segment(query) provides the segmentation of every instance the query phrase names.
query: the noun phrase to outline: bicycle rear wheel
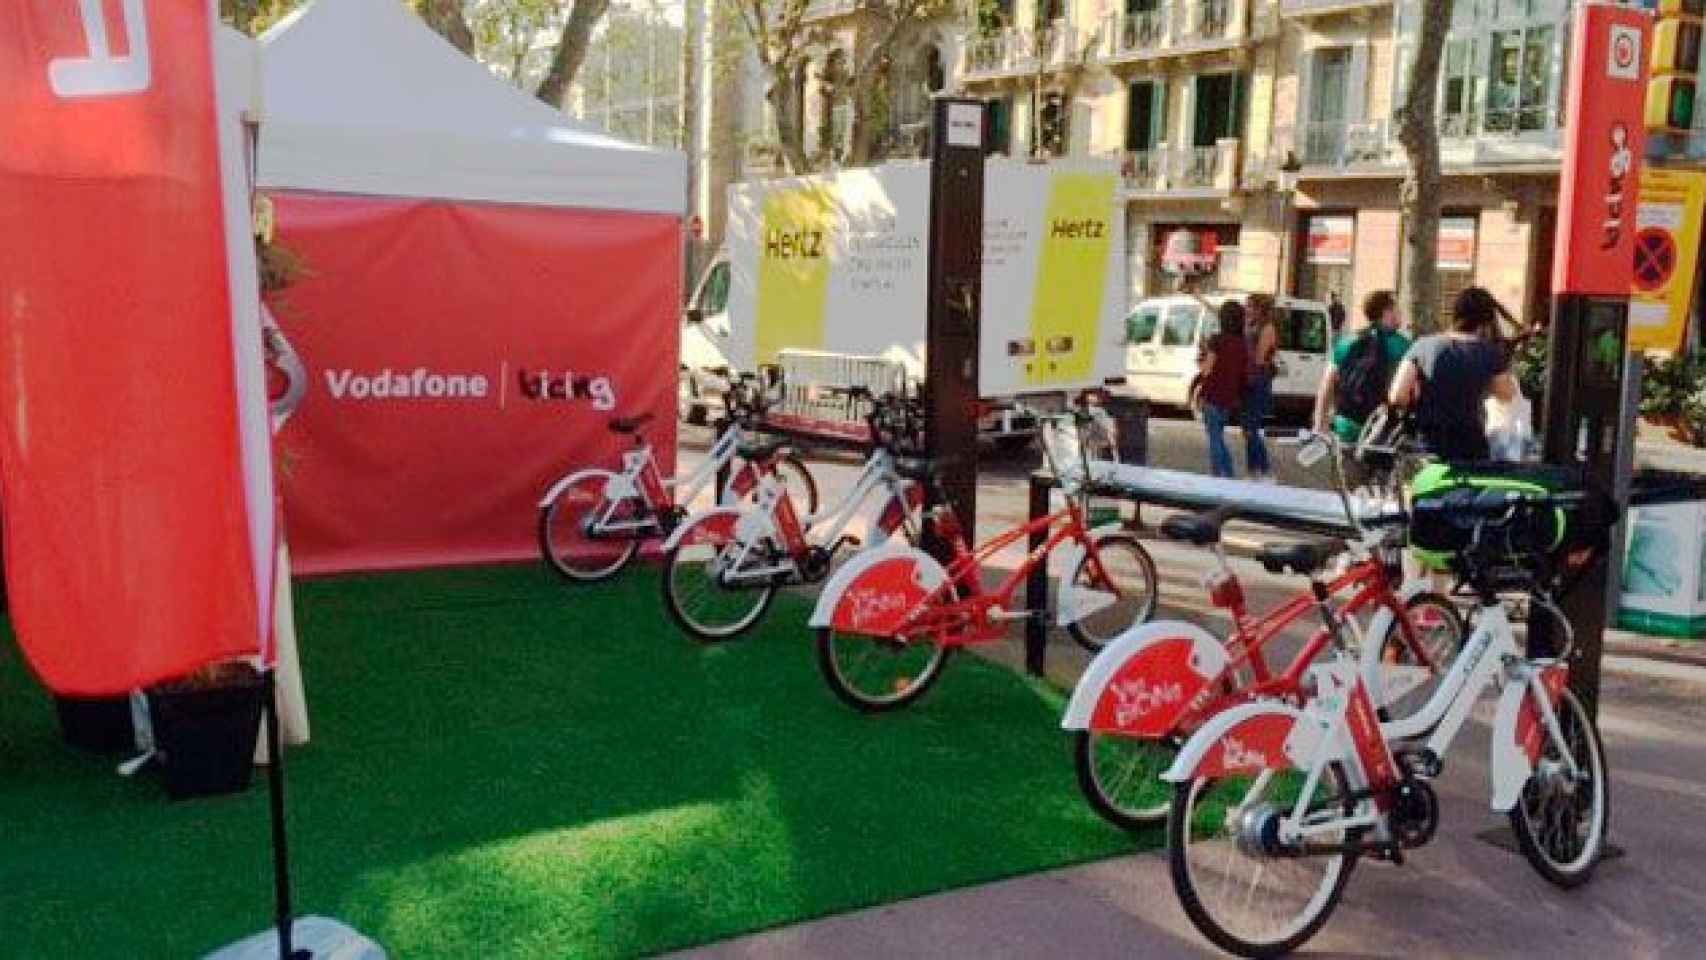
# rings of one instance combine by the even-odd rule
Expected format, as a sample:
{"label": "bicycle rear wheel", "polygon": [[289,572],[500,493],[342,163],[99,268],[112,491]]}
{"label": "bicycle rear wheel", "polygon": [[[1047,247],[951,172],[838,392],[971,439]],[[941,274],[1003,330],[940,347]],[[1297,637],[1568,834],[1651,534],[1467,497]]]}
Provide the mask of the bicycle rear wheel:
{"label": "bicycle rear wheel", "polygon": [[605,499],[607,485],[617,476],[605,470],[586,470],[570,480],[560,493],[540,510],[537,533],[541,554],[554,571],[572,582],[596,582],[615,576],[632,560],[641,545],[638,538],[597,537],[592,530],[595,523],[630,524],[641,518],[640,502],[631,498],[612,503]]}
{"label": "bicycle rear wheel", "polygon": [[1132,627],[1147,621],[1155,614],[1159,599],[1159,581],[1155,563],[1146,549],[1136,537],[1122,532],[1102,536],[1094,542],[1101,569],[1087,553],[1072,573],[1072,583],[1086,589],[1116,592],[1118,596],[1112,604],[1068,625],[1068,631],[1075,641],[1092,653],[1097,653]]}
{"label": "bicycle rear wheel", "polygon": [[1175,739],[1156,740],[1087,729],[1076,732],[1074,739],[1075,764],[1080,788],[1093,809],[1111,824],[1132,832],[1164,825],[1167,821],[1173,790],[1159,777],[1170,767],[1178,752],[1179,744]]}
{"label": "bicycle rear wheel", "polygon": [[1603,745],[1598,731],[1574,691],[1566,688],[1556,709],[1560,730],[1580,773],[1573,778],[1556,743],[1547,734],[1537,768],[1509,816],[1518,844],[1530,864],[1548,881],[1565,889],[1587,882],[1602,855],[1609,818],[1609,796]]}
{"label": "bicycle rear wheel", "polygon": [[[1309,940],[1328,919],[1339,900],[1357,860],[1355,852],[1316,856],[1289,856],[1272,836],[1280,814],[1290,814],[1305,775],[1289,770],[1250,779],[1240,777],[1222,781],[1199,780],[1177,784],[1169,819],[1169,867],[1174,888],[1193,925],[1216,946],[1241,957],[1264,958],[1287,954]],[[1323,778],[1310,812],[1351,811],[1343,768],[1334,763]],[[1356,830],[1316,836],[1317,844],[1350,844],[1360,839]]]}
{"label": "bicycle rear wheel", "polygon": [[[674,549],[666,556],[662,584],[666,608],[679,628],[701,642],[718,642],[734,639],[753,627],[767,611],[777,589],[773,578],[748,575],[742,571],[770,553],[762,543],[749,552],[742,543],[696,542],[692,530],[688,530]],[[743,553],[757,554],[744,558]]]}
{"label": "bicycle rear wheel", "polygon": [[833,628],[819,628],[817,646],[820,669],[832,691],[845,703],[864,713],[886,712],[909,705],[924,695],[940,676],[950,652],[949,648],[929,639],[905,640],[841,632]]}

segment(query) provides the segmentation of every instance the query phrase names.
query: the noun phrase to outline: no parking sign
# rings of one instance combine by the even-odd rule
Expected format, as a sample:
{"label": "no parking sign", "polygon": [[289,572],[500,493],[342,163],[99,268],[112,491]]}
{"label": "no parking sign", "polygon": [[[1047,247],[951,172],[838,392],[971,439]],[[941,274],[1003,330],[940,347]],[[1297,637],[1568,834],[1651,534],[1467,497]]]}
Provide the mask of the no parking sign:
{"label": "no parking sign", "polygon": [[1706,215],[1706,171],[1646,168],[1642,174],[1637,222],[1634,283],[1630,319],[1630,349],[1673,351],[1680,349],[1695,288],[1700,247],[1702,217]]}

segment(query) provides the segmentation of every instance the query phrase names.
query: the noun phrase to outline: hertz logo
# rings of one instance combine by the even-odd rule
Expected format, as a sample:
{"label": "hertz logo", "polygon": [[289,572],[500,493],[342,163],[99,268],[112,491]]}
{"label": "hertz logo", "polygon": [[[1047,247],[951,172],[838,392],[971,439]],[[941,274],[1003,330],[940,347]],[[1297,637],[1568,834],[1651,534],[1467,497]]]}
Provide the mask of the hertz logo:
{"label": "hertz logo", "polygon": [[802,229],[791,231],[772,229],[766,233],[764,250],[766,258],[787,260],[806,259],[821,259],[824,255],[824,234],[822,230]]}
{"label": "hertz logo", "polygon": [[1050,235],[1052,239],[1071,239],[1100,240],[1106,237],[1107,224],[1103,221],[1094,219],[1083,219],[1081,220],[1055,220],[1051,226]]}

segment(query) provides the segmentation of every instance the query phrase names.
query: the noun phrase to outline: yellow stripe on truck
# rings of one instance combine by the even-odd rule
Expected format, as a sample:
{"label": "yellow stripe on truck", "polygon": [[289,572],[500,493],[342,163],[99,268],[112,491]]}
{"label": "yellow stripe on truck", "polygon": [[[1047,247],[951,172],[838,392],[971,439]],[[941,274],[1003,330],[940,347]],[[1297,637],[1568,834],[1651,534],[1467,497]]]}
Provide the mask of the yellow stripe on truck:
{"label": "yellow stripe on truck", "polygon": [[825,341],[825,320],[831,265],[830,245],[835,205],[833,191],[820,185],[779,190],[765,198],[763,206],[763,231],[760,238],[755,356],[759,364],[775,363],[780,349],[822,349]]}
{"label": "yellow stripe on truck", "polygon": [[1115,176],[1096,173],[1059,173],[1052,178],[1033,303],[1032,328],[1037,354],[1027,378],[1032,386],[1084,381],[1093,371],[1114,230]]}

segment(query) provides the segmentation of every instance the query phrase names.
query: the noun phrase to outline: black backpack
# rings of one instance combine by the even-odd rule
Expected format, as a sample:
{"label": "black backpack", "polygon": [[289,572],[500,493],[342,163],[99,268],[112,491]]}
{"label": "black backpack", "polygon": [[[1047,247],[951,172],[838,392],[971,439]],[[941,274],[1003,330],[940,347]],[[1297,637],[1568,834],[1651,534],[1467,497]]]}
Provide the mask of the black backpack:
{"label": "black backpack", "polygon": [[1385,400],[1395,366],[1387,357],[1383,331],[1377,328],[1358,337],[1349,347],[1344,361],[1339,367],[1335,403],[1337,412],[1348,419],[1359,422],[1365,421]]}

